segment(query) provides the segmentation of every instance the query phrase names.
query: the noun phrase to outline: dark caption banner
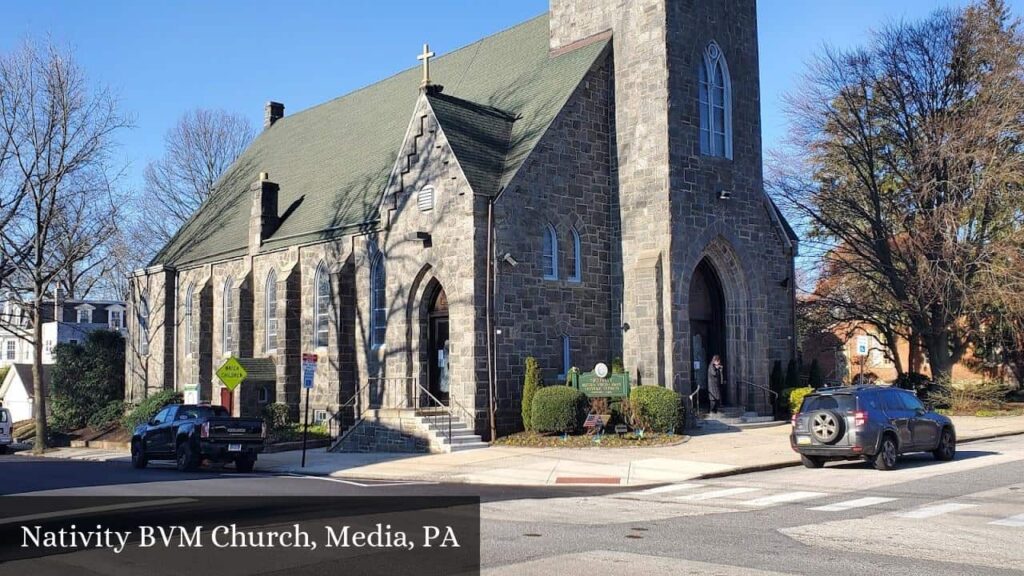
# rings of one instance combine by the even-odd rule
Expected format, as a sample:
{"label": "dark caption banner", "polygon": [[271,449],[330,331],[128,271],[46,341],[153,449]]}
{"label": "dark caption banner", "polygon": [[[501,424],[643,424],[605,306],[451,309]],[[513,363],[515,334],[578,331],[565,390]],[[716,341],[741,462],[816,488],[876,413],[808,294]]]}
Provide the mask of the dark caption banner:
{"label": "dark caption banner", "polygon": [[480,571],[480,538],[479,497],[170,497],[133,498],[93,497],[5,497],[0,500],[0,575],[56,576],[84,574],[137,576],[175,574],[226,576],[256,574],[299,576],[336,574],[373,575],[477,575]]}

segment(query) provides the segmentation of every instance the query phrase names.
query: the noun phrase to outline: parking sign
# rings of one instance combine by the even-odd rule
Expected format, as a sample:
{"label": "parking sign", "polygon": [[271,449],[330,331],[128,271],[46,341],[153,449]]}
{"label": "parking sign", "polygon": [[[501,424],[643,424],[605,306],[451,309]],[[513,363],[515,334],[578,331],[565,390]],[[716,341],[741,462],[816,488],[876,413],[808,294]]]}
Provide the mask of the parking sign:
{"label": "parking sign", "polygon": [[314,379],[318,358],[316,354],[303,354],[302,358],[303,374],[303,389],[313,389]]}

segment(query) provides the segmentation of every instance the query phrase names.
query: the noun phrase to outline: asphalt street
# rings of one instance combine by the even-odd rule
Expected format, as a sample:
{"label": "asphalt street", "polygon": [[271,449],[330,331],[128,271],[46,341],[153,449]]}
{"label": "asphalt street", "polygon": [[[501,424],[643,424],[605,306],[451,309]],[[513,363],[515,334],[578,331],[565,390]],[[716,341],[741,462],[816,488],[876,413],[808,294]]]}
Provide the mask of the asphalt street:
{"label": "asphalt street", "polygon": [[236,474],[228,469],[182,474],[163,466],[137,471],[122,462],[83,462],[13,456],[0,457],[0,493],[162,496],[229,495],[445,496],[472,495],[481,496],[481,545],[484,574],[820,574],[839,575],[892,574],[910,575],[1022,574],[1024,564],[1024,435],[962,444],[956,461],[940,464],[927,455],[905,456],[898,471],[880,472],[862,463],[833,463],[820,470],[795,468],[644,488],[559,486],[519,487],[369,481],[267,474]]}

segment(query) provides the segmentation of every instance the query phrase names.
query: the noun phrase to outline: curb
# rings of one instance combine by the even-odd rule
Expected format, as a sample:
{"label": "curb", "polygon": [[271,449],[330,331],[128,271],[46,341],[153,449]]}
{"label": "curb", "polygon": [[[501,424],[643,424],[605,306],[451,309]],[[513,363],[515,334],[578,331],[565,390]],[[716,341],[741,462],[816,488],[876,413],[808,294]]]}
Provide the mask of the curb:
{"label": "curb", "polygon": [[[776,462],[759,465],[746,466],[724,471],[705,474],[696,477],[695,480],[713,479],[739,475],[780,469],[800,466],[802,462],[796,461],[792,462],[786,461],[784,462]],[[1024,431],[1009,431],[981,435],[968,438],[962,438],[957,440],[957,444],[964,444],[979,441],[1020,435],[1024,435]]]}

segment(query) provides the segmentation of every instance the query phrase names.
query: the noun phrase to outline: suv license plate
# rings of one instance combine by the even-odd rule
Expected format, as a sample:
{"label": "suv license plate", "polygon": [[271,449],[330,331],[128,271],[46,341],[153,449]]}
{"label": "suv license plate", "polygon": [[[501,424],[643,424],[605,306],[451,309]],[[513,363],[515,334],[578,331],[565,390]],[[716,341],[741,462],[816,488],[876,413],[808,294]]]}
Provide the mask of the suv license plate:
{"label": "suv license plate", "polygon": [[804,436],[797,436],[796,440],[798,445],[810,445],[811,441],[810,437]]}
{"label": "suv license plate", "polygon": [[235,452],[239,452],[242,450],[242,446],[239,442],[238,444],[229,444],[228,449],[228,451]]}

